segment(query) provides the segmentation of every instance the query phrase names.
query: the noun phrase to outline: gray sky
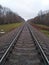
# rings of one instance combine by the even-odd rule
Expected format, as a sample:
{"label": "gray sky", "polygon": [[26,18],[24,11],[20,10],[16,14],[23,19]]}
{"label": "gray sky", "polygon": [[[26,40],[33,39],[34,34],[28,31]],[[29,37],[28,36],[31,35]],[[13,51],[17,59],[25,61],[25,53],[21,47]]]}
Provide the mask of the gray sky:
{"label": "gray sky", "polygon": [[0,0],[0,3],[1,5],[9,8],[13,11],[17,13],[25,19],[29,19],[35,17],[40,10],[44,10],[42,11],[47,10],[49,10],[49,0]]}

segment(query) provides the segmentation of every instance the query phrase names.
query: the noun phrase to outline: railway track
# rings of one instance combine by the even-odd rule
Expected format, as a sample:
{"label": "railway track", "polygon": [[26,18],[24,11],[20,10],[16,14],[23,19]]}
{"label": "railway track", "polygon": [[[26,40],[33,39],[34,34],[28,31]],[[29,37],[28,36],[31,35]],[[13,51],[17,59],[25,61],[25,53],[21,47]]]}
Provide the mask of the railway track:
{"label": "railway track", "polygon": [[[22,26],[17,29],[17,31],[15,28],[15,30],[11,32],[6,35],[5,34],[5,39],[4,37],[2,38],[1,36],[0,43],[0,65],[3,65],[5,60],[6,60],[7,57],[10,52],[15,44],[15,41],[17,41],[18,37],[20,34],[22,30],[24,25],[22,25]],[[9,37],[8,38],[8,36],[9,36]]]}
{"label": "railway track", "polygon": [[31,30],[30,26],[25,24],[20,30],[19,32],[15,38],[9,46],[8,48],[2,57],[0,61],[0,65],[49,65],[49,62],[43,50],[34,36]]}

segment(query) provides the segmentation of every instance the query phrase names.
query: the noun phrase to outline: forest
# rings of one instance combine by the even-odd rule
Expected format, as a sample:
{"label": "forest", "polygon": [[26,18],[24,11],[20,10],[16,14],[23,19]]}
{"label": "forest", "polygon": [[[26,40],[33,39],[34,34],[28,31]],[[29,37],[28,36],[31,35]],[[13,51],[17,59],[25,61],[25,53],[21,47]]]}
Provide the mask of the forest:
{"label": "forest", "polygon": [[25,20],[16,13],[12,12],[9,8],[3,7],[0,5],[0,24],[4,24],[15,23],[24,21]]}
{"label": "forest", "polygon": [[40,11],[36,17],[28,20],[29,22],[37,24],[41,24],[44,25],[49,26],[49,10],[45,11]]}

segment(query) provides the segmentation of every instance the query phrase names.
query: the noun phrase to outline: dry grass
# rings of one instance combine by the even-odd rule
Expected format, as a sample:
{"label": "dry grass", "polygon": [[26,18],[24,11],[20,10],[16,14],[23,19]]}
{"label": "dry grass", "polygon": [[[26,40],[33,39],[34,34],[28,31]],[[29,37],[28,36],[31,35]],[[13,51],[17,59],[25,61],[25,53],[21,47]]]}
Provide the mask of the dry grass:
{"label": "dry grass", "polygon": [[19,27],[22,23],[11,23],[13,24],[8,24],[0,25],[0,31],[8,32],[14,29],[15,28]]}
{"label": "dry grass", "polygon": [[33,27],[34,25],[34,27],[42,32],[49,37],[49,26],[37,24],[32,24]]}

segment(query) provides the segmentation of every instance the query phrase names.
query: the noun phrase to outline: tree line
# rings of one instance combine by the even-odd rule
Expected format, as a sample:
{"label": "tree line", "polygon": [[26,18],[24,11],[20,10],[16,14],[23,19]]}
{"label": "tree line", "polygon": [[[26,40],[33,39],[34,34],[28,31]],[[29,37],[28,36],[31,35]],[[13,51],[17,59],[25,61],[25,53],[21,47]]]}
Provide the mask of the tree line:
{"label": "tree line", "polygon": [[49,26],[49,10],[45,11],[41,11],[38,13],[38,17],[37,15],[36,17],[29,20],[28,21],[32,23],[45,25]]}
{"label": "tree line", "polygon": [[9,8],[3,7],[0,5],[0,24],[7,24],[12,23],[21,22],[25,20],[17,14],[11,11]]}

